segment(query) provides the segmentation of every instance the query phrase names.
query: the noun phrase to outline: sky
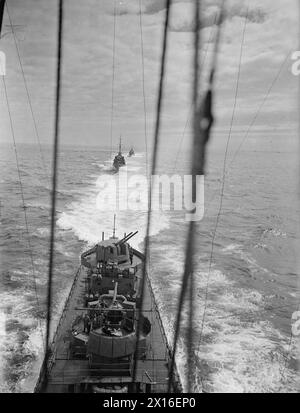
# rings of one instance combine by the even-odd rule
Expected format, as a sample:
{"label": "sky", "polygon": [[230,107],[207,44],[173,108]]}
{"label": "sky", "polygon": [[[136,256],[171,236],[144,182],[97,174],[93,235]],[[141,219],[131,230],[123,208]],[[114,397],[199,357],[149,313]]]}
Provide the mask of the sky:
{"label": "sky", "polygon": [[[121,133],[126,146],[134,145],[138,149],[145,148],[140,15],[139,0],[116,0],[116,28],[113,119],[111,115],[112,102],[114,7],[114,0],[64,0],[63,62],[61,140],[62,144],[92,146],[110,146],[111,120],[114,146]],[[228,131],[232,116],[236,87],[243,31],[246,26],[236,110],[234,120],[234,133],[240,134],[247,130],[274,80],[278,77],[252,128],[252,132],[265,134],[284,131],[295,133],[298,123],[297,94],[298,80],[291,72],[292,61],[290,57],[292,52],[299,49],[299,16],[297,0],[227,0],[227,15],[222,34],[222,42],[219,53],[214,110],[216,121],[213,132],[222,133]],[[8,9],[14,28],[40,141],[49,145],[53,140],[57,20],[57,0],[7,0]],[[170,23],[161,135],[165,146],[172,148],[177,147],[191,113],[194,10],[194,0],[173,0],[170,12]],[[148,146],[152,143],[159,76],[163,23],[165,14],[165,0],[141,0],[147,132]],[[37,140],[18,57],[6,9],[4,19],[0,48],[6,55],[6,86],[17,142],[33,143]],[[211,58],[216,31],[215,20],[220,4],[220,0],[202,0],[201,58],[203,65],[201,84],[204,85]],[[0,92],[0,142],[11,142],[11,132],[2,78]]]}

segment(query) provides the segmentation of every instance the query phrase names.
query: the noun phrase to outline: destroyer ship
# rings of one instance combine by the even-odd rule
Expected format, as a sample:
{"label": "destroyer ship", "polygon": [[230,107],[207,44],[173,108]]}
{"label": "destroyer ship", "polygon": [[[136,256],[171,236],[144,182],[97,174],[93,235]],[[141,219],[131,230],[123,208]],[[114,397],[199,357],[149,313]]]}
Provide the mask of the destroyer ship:
{"label": "destroyer ship", "polygon": [[133,148],[131,147],[128,154],[128,157],[131,157],[135,155],[135,152]]}
{"label": "destroyer ship", "polygon": [[[51,350],[47,365],[43,365],[34,392],[59,393],[149,393],[153,392],[168,393],[168,382],[170,371],[171,353],[148,275],[146,274],[142,311],[140,307],[141,299],[141,284],[144,255],[130,246],[129,241],[137,232],[127,234],[121,239],[117,238],[114,231],[112,236],[106,240],[102,232],[102,241],[81,255],[81,265],[77,272],[52,341]],[[182,388],[176,368],[171,387],[171,392],[181,392]],[[137,357],[135,374],[133,374],[134,357]],[[140,334],[137,334],[139,319],[142,327]]]}
{"label": "destroyer ship", "polygon": [[124,156],[122,154],[121,139],[121,135],[120,137],[119,146],[119,150],[117,155],[115,157],[113,163],[113,167],[118,171],[120,167],[125,166],[126,164]]}

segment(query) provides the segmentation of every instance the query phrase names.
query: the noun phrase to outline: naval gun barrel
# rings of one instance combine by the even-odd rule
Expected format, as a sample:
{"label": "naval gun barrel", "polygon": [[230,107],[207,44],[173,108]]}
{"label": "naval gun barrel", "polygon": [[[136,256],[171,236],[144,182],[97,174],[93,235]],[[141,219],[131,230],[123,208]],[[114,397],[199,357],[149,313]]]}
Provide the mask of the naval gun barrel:
{"label": "naval gun barrel", "polygon": [[125,236],[125,237],[118,241],[115,245],[119,245],[124,242],[126,242],[126,241],[133,233],[134,232],[130,232],[130,233]]}
{"label": "naval gun barrel", "polygon": [[137,232],[131,233],[131,235],[127,236],[126,239],[121,240],[118,245],[120,245],[124,243],[130,241],[128,240],[135,236],[138,232],[139,231],[135,231]]}

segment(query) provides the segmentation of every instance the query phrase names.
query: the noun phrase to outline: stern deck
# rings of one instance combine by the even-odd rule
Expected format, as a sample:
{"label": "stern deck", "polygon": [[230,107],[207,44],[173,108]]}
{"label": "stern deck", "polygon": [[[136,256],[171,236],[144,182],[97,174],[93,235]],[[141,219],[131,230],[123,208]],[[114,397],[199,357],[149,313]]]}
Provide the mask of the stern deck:
{"label": "stern deck", "polygon": [[[130,384],[132,380],[127,367],[127,370],[118,369],[118,373],[113,375],[105,375],[104,370],[91,369],[89,363],[89,359],[82,359],[72,358],[69,347],[72,334],[71,327],[76,318],[81,312],[77,309],[83,306],[85,294],[85,289],[87,274],[82,266],[78,271],[75,278],[55,334],[53,339],[52,350],[52,356],[49,361],[48,370],[48,379],[46,385],[42,382],[43,372],[41,372],[40,378],[35,391],[41,391],[42,386],[44,392],[50,392],[66,393],[72,391],[76,391],[77,386],[83,386],[90,383],[102,383],[103,385],[120,384]],[[141,383],[147,390],[147,392],[166,392],[168,383],[170,352],[166,336],[155,300],[150,281],[147,275],[144,293],[143,314],[148,318],[151,323],[151,329],[148,350],[144,359],[137,362],[137,373],[136,382]],[[134,261],[133,265],[137,265],[136,277],[142,277],[142,263],[143,255],[138,251],[134,250]],[[177,387],[176,391],[182,391],[177,372],[175,373]],[[105,370],[108,371],[110,366],[108,365]]]}

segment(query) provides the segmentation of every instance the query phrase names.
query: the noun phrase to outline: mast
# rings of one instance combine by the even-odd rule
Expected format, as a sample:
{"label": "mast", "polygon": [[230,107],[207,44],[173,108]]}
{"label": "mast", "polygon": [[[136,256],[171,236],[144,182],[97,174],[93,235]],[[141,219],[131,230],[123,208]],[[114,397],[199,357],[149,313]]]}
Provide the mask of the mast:
{"label": "mast", "polygon": [[119,148],[119,154],[121,154],[121,136],[120,134]]}
{"label": "mast", "polygon": [[116,214],[114,214],[114,218],[113,233],[113,238],[115,238],[115,230],[116,218]]}

